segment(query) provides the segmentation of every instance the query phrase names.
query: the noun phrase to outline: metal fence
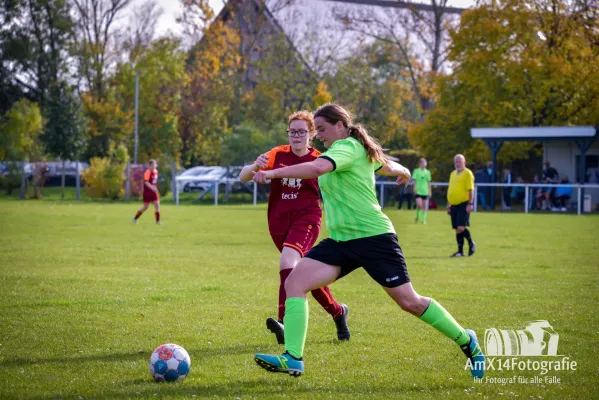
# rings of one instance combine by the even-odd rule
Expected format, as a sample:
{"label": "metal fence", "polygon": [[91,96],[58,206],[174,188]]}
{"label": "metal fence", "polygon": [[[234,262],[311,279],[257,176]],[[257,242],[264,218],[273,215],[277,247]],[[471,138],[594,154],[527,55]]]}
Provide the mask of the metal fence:
{"label": "metal fence", "polygon": [[[514,183],[508,184],[498,183],[482,184],[476,184],[473,195],[474,211],[478,211],[478,192],[479,188],[486,187],[508,188],[519,187],[524,188],[524,212],[529,213],[531,206],[531,189],[542,188],[550,188],[569,187],[576,191],[576,197],[572,196],[572,201],[575,201],[577,214],[580,215],[584,212],[590,212],[591,210],[584,211],[583,207],[583,203],[585,199],[584,191],[588,189],[599,189],[599,184],[587,184],[583,185],[577,184],[543,184],[521,183]],[[381,206],[385,205],[386,197],[386,186],[397,186],[396,182],[392,181],[378,181],[376,183],[379,202]],[[448,187],[448,182],[432,182],[431,187]],[[590,197],[586,199],[590,202]]]}

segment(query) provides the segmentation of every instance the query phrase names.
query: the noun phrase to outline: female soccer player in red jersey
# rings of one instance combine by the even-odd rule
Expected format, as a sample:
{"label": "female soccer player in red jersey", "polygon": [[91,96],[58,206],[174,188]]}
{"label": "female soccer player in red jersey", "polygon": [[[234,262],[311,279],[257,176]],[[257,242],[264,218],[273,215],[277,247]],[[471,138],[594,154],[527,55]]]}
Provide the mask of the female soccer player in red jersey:
{"label": "female soccer player in red jersey", "polygon": [[[298,262],[313,246],[319,235],[322,215],[322,211],[319,204],[319,191],[317,179],[273,179],[271,185],[268,206],[268,227],[273,241],[280,253],[280,277],[278,319],[268,318],[266,322],[267,328],[276,335],[279,344],[284,344],[284,330],[283,321],[286,300],[285,281]],[[250,181],[257,170],[270,170],[315,160],[321,154],[309,145],[315,133],[313,115],[307,111],[299,111],[288,117],[288,128],[289,144],[276,147],[265,154],[260,155],[254,163],[243,168],[239,177],[242,181]],[[338,303],[333,297],[328,286],[310,291],[319,303],[333,318],[337,328],[338,340],[349,340],[350,334],[346,320],[348,309],[346,305]]]}
{"label": "female soccer player in red jersey", "polygon": [[159,192],[157,187],[158,177],[158,170],[156,169],[157,165],[156,161],[152,159],[149,162],[149,167],[144,174],[143,197],[144,206],[137,212],[133,220],[136,225],[139,218],[148,208],[150,203],[152,203],[155,209],[156,224],[161,224],[160,219],[160,207]]}

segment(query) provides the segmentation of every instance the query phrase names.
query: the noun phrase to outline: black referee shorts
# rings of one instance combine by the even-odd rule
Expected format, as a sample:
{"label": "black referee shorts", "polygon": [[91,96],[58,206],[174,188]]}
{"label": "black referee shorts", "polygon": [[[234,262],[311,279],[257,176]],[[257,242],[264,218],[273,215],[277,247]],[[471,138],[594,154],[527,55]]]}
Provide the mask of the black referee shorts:
{"label": "black referee shorts", "polygon": [[468,202],[464,202],[457,205],[451,205],[450,212],[452,227],[454,230],[459,226],[470,226],[469,221],[469,214],[466,209],[467,209]]}
{"label": "black referee shorts", "polygon": [[385,287],[397,287],[410,281],[404,257],[396,236],[393,232],[379,235],[342,242],[328,238],[323,240],[304,256],[327,264],[341,267],[341,272],[337,279],[344,277],[356,269],[362,267],[376,282]]}

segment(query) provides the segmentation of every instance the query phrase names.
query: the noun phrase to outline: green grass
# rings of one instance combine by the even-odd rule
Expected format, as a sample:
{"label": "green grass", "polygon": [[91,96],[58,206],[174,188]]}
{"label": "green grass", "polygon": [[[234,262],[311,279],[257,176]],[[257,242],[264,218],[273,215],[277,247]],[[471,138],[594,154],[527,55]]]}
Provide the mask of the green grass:
{"label": "green grass", "polygon": [[[335,297],[350,306],[351,342],[337,343],[333,323],[313,299],[309,302],[311,316],[306,352],[306,374],[297,380],[282,374],[269,374],[254,364],[253,353],[282,351],[264,325],[266,317],[275,316],[278,285],[278,254],[268,235],[264,206],[163,206],[164,226],[154,226],[151,213],[144,215],[137,226],[130,222],[139,204],[102,202],[16,201],[0,200],[0,280],[3,290],[0,299],[0,398],[59,399],[100,398],[340,398],[492,398],[597,398],[599,369],[599,250],[597,246],[599,216],[498,214],[478,214],[473,217],[472,235],[478,244],[478,253],[472,258],[450,259],[446,257],[456,249],[447,214],[431,211],[428,225],[413,225],[413,212],[387,211],[396,226],[416,291],[440,301],[462,325],[474,329],[482,340],[486,328],[523,329],[528,321],[546,319],[560,335],[558,352],[578,362],[577,370],[547,373],[560,379],[560,383],[543,385],[474,383],[465,369],[463,353],[448,339],[414,317],[402,312],[361,269],[331,286]],[[181,384],[154,384],[146,367],[153,348],[170,341],[184,346],[192,357],[192,374]],[[532,379],[538,372],[489,370],[486,376],[508,378],[518,375]]]}

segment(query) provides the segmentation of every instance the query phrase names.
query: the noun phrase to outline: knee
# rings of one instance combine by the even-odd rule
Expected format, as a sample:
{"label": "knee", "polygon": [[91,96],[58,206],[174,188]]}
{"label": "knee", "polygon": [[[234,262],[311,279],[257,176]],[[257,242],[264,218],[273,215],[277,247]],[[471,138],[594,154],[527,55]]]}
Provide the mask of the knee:
{"label": "knee", "polygon": [[304,288],[300,279],[292,273],[291,273],[286,280],[284,285],[287,297],[295,297],[299,296],[304,295],[309,291]]}
{"label": "knee", "polygon": [[399,305],[402,310],[418,316],[419,316],[426,310],[427,304],[426,299],[415,293],[414,292],[414,296],[411,296],[400,299]]}
{"label": "knee", "polygon": [[456,233],[460,234],[464,232],[465,228],[466,227],[457,227],[456,229]]}
{"label": "knee", "polygon": [[289,269],[293,269],[295,266],[296,262],[287,258],[283,257],[281,257],[280,262],[280,270]]}

